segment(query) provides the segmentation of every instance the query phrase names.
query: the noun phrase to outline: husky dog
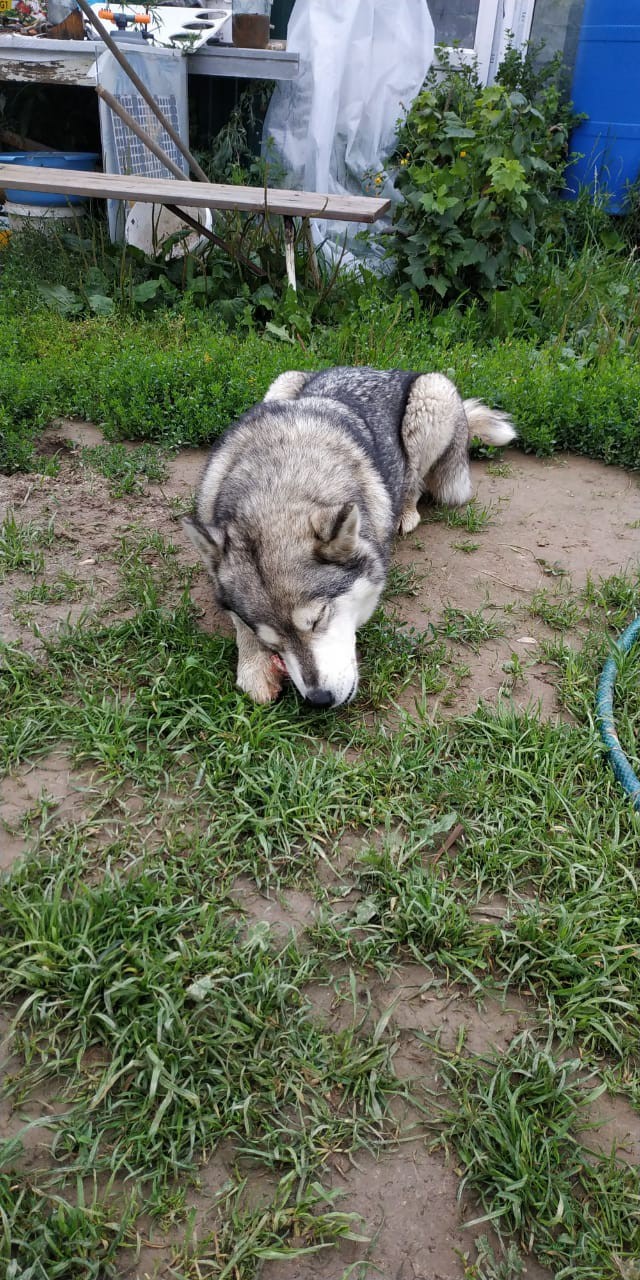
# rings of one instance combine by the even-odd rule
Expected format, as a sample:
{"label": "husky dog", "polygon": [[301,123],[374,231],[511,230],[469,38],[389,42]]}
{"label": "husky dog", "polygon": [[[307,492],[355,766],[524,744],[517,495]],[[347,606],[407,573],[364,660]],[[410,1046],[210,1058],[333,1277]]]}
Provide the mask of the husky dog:
{"label": "husky dog", "polygon": [[237,685],[258,703],[277,697],[286,672],[303,697],[316,706],[336,706],[352,700],[358,688],[356,633],[376,609],[385,581],[394,533],[407,534],[420,523],[417,502],[424,491],[439,503],[458,505],[470,500],[469,440],[476,437],[491,445],[505,445],[517,435],[508,417],[473,400],[462,401],[454,385],[443,375],[355,368],[335,368],[317,373],[287,372],[277,378],[263,399],[227,430],[213,448],[197,496],[195,518],[183,522],[213,581],[217,603],[234,621],[238,651]]}

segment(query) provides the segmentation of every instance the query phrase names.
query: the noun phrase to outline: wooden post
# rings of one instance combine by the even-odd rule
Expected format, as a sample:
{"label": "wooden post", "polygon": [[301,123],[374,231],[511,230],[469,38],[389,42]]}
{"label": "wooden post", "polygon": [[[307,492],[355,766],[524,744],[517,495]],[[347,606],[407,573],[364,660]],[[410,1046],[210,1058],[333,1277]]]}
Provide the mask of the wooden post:
{"label": "wooden post", "polygon": [[295,239],[295,228],[293,218],[288,215],[284,215],[285,258],[287,279],[290,287],[297,292],[297,287],[295,271],[295,253],[294,249]]}

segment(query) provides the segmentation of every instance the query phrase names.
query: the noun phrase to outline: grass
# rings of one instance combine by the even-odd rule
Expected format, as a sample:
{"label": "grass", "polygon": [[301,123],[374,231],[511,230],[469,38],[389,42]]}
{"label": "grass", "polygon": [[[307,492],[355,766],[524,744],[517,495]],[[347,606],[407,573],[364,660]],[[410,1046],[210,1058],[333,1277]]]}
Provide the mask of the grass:
{"label": "grass", "polygon": [[551,593],[544,589],[540,589],[533,594],[528,607],[531,615],[542,620],[552,629],[560,632],[575,628],[580,621],[584,614],[584,607],[567,591],[563,591]]}
{"label": "grass", "polygon": [[12,1165],[22,1155],[19,1141],[0,1141],[0,1262],[6,1264],[6,1277],[28,1277],[35,1280],[64,1280],[71,1272],[84,1280],[103,1280],[116,1275],[118,1252],[130,1231],[131,1221],[125,1200],[112,1213],[95,1192],[87,1198],[81,1184],[78,1185],[76,1203],[72,1205],[66,1198],[29,1180],[25,1181]]}
{"label": "grass", "polygon": [[97,471],[109,481],[109,490],[115,498],[128,494],[144,492],[146,481],[158,484],[166,480],[168,473],[166,458],[159,449],[152,446],[144,445],[129,450],[120,444],[105,444],[83,448],[81,454],[83,462]]}
{"label": "grass", "polygon": [[[35,1185],[38,1196],[65,1196],[88,1242],[94,1225],[104,1250],[85,1248],[78,1275],[110,1274],[117,1245],[129,1249],[142,1212],[177,1229],[172,1265],[177,1276],[255,1276],[261,1263],[370,1233],[324,1188],[324,1170],[334,1155],[381,1149],[398,1131],[397,1101],[407,1102],[407,1085],[394,1075],[394,1001],[370,1026],[357,1006],[336,1031],[328,1027],[310,995],[340,974],[351,991],[409,959],[429,974],[480,995],[492,989],[525,998],[533,1025],[543,1023],[613,1090],[640,1097],[636,1058],[640,1003],[635,870],[639,827],[602,756],[591,723],[594,679],[612,627],[633,599],[633,574],[588,585],[592,640],[568,659],[566,641],[554,646],[560,691],[580,723],[549,723],[505,705],[441,723],[432,719],[428,693],[443,686],[455,666],[450,642],[481,643],[493,634],[482,611],[444,616],[445,635],[418,636],[381,611],[369,625],[364,651],[362,700],[331,717],[302,709],[291,691],[273,708],[253,707],[234,690],[231,643],[201,631],[183,587],[185,568],[174,544],[134,526],[123,538],[116,555],[126,619],[87,619],[45,646],[45,663],[5,645],[0,666],[0,759],[5,770],[32,763],[60,744],[76,764],[98,770],[85,814],[66,826],[36,803],[28,820],[34,850],[0,885],[0,999],[13,1021],[12,1047],[20,1064],[8,1085],[17,1102],[62,1087],[65,1106],[48,1119],[57,1157]],[[526,1134],[526,1156],[543,1186],[522,1189],[478,1110],[487,1156],[481,1161],[466,1101],[489,1089],[480,1065],[465,1051],[450,1071],[460,1129],[448,1118],[442,1131],[475,1193],[506,1236],[503,1259],[481,1249],[476,1276],[518,1275],[516,1236],[543,1261],[569,1250],[550,1220],[562,1194],[567,1221],[581,1227],[581,1280],[609,1275],[607,1258],[632,1249],[631,1178],[616,1162],[582,1163],[577,1075],[549,1048],[534,1074],[527,1040],[523,1093],[516,1093],[516,1049],[501,1065],[500,1107],[523,1097],[511,1118]],[[241,871],[265,890],[296,883],[324,903],[318,920],[286,943],[263,924],[247,925],[234,886]],[[190,1205],[200,1162],[223,1142],[243,1166],[219,1192],[215,1232],[196,1230]],[[36,1230],[28,1182],[17,1159],[12,1196],[11,1256],[22,1260],[20,1240]],[[317,868],[331,868],[345,832],[364,838],[339,883],[352,897],[343,909],[329,908],[336,876],[321,884]],[[625,733],[637,724],[638,685],[631,665],[621,674],[619,712]],[[423,688],[412,716],[385,713],[404,681]],[[246,1168],[264,1170],[276,1181],[265,1203],[252,1202]],[[507,896],[505,915],[478,921],[473,906],[489,892]],[[113,1188],[87,1211],[77,1188],[91,1175]],[[393,596],[415,589],[410,573],[391,578]],[[597,1226],[587,1226],[581,1198],[600,1207]]]}
{"label": "grass", "polygon": [[[359,1259],[374,1228],[336,1194],[336,1170],[406,1134],[405,1118],[455,1158],[476,1230],[498,1229],[463,1261],[468,1280],[519,1280],[529,1251],[560,1280],[632,1280],[639,1255],[637,1170],[598,1150],[590,1129],[592,1100],[602,1087],[640,1111],[640,941],[637,912],[639,823],[608,767],[594,723],[594,685],[612,640],[637,609],[640,576],[634,567],[573,590],[539,591],[532,607],[559,635],[542,647],[568,720],[543,721],[535,708],[518,711],[507,696],[525,680],[522,659],[512,653],[498,706],[434,719],[432,695],[449,704],[463,671],[453,645],[477,647],[504,634],[504,618],[448,607],[426,634],[401,625],[393,604],[418,590],[412,570],[393,570],[382,609],[362,632],[362,690],[357,702],[330,716],[303,708],[290,687],[274,707],[253,707],[235,690],[233,645],[202,628],[187,591],[195,571],[172,542],[133,524],[115,547],[116,599],[46,640],[36,658],[15,645],[0,648],[0,769],[29,770],[61,747],[83,773],[82,806],[68,821],[43,794],[20,821],[29,853],[0,879],[0,1007],[13,1057],[2,1078],[6,1103],[47,1118],[38,1154],[0,1145],[0,1258],[10,1276],[110,1278],[132,1264],[137,1235],[154,1222],[177,1280],[253,1280],[267,1261],[304,1267],[308,1251],[334,1248],[339,1275],[342,1239]],[[105,475],[114,494],[134,495],[163,480],[167,447],[210,440],[284,369],[354,361],[447,371],[462,388],[514,413],[524,447],[546,454],[568,447],[635,467],[638,459],[637,266],[630,260],[616,297],[604,265],[578,249],[570,264],[489,309],[420,314],[367,285],[338,324],[302,331],[287,319],[266,335],[247,311],[235,332],[188,304],[150,316],[59,318],[35,304],[13,258],[5,269],[0,307],[0,465],[9,470],[35,465],[38,432],[55,414],[76,414],[102,423],[110,443],[81,457]],[[526,1029],[502,1053],[474,1052],[461,1031],[455,1053],[420,1032],[420,1017],[396,1019],[395,973],[409,962],[428,983],[481,1001],[489,994],[517,1002]],[[0,531],[0,574],[19,606],[56,604],[75,596],[75,579],[44,568],[56,532],[10,512]],[[294,887],[318,906],[313,922],[286,938],[247,911],[240,873],[266,894]],[[615,714],[623,746],[635,761],[640,721],[638,647],[619,668]],[[429,511],[454,531],[454,549],[470,555],[500,508],[473,503],[461,511]],[[409,1038],[440,1090],[435,1098],[394,1071],[398,1047]],[[207,1202],[200,1175],[216,1151],[225,1167]],[[326,989],[348,995],[328,1018]],[[493,475],[508,476],[508,463],[490,461]],[[541,564],[550,579],[564,579],[561,567]],[[150,443],[125,451],[124,435]]]}
{"label": "grass", "polygon": [[477,653],[481,644],[504,635],[503,624],[495,618],[487,617],[484,609],[465,611],[452,606],[445,606],[441,619],[433,628],[434,634],[455,642],[467,645]]}
{"label": "grass", "polygon": [[426,518],[432,522],[443,522],[448,528],[463,529],[472,534],[480,532],[491,524],[495,522],[497,507],[491,504],[487,505],[480,504],[476,499],[472,499],[464,508],[440,507],[435,506],[430,508]]}
{"label": "grass", "polygon": [[558,1280],[619,1280],[619,1276],[633,1275],[640,1248],[638,1210],[640,1183],[636,1168],[617,1164],[614,1157],[597,1156],[582,1139],[589,1126],[589,1104],[603,1089],[582,1080],[580,1059],[557,1061],[550,1041],[539,1043],[526,1032],[514,1039],[501,1057],[451,1056],[437,1051],[443,1089],[448,1096],[437,1124],[441,1143],[453,1146],[465,1171],[462,1184],[480,1198],[485,1216],[502,1234],[513,1234],[547,1266]]}
{"label": "grass", "polygon": [[50,547],[54,541],[55,535],[52,521],[45,527],[39,526],[31,521],[17,521],[14,511],[9,511],[0,525],[0,581],[9,573],[19,571],[32,574],[43,571],[44,563],[43,548]]}
{"label": "grass", "polygon": [[314,1183],[292,1202],[292,1195],[295,1191],[295,1178],[288,1173],[280,1181],[271,1201],[259,1207],[250,1207],[242,1204],[246,1181],[236,1184],[220,1196],[218,1204],[221,1220],[220,1229],[194,1246],[180,1251],[174,1262],[184,1280],[252,1280],[263,1261],[285,1262],[306,1258],[340,1240],[362,1241],[364,1237],[358,1234],[359,1220],[356,1215],[343,1212],[333,1207],[337,1195]]}
{"label": "grass", "polygon": [[[166,872],[142,873],[127,882],[110,875],[99,885],[87,888],[82,873],[52,866],[43,886],[24,872],[1,902],[0,982],[3,1000],[26,1005],[15,1021],[38,1060],[37,1080],[68,1071],[92,1053],[99,1067],[75,1075],[57,1145],[58,1160],[66,1153],[76,1171],[136,1174],[150,1181],[156,1190],[191,1166],[196,1151],[209,1149],[232,1136],[238,1149],[272,1167],[315,1170],[332,1150],[353,1147],[379,1131],[387,1105],[389,1046],[346,1034],[337,1037],[314,1024],[302,990],[317,971],[317,960],[289,946],[279,952],[264,934],[244,936],[223,895],[195,893],[198,877],[177,870],[169,858]],[[42,1012],[36,1027],[27,1014],[35,997]],[[361,1104],[375,1105],[375,1118],[365,1114]]]}

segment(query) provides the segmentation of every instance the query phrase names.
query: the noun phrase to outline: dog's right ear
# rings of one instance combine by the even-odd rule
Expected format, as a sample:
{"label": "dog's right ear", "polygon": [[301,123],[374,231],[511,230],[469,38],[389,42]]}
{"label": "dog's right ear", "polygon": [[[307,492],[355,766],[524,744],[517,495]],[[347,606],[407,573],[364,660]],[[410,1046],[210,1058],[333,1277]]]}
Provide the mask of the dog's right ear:
{"label": "dog's right ear", "polygon": [[359,509],[356,503],[347,503],[337,507],[329,507],[319,508],[312,512],[311,519],[312,528],[317,540],[317,554],[324,560],[337,563],[344,563],[354,555],[358,545],[361,519]]}
{"label": "dog's right ear", "polygon": [[197,550],[210,573],[217,568],[220,562],[223,543],[223,537],[222,532],[210,526],[206,526],[195,518],[183,517],[182,526]]}

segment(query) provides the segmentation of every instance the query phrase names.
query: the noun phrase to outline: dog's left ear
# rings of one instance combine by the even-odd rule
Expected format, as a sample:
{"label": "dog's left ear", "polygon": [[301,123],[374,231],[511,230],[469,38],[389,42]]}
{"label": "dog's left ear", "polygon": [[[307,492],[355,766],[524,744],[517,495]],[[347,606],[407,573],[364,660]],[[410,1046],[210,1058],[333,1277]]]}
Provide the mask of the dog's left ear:
{"label": "dog's left ear", "polygon": [[221,558],[222,540],[218,531],[211,527],[203,525],[196,518],[184,517],[182,521],[182,526],[202,558],[209,572],[217,568]]}
{"label": "dog's left ear", "polygon": [[318,508],[312,513],[311,520],[312,529],[318,541],[317,550],[322,559],[339,563],[345,562],[353,556],[357,548],[360,528],[360,511],[357,504],[352,503],[332,508]]}

